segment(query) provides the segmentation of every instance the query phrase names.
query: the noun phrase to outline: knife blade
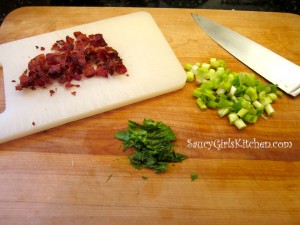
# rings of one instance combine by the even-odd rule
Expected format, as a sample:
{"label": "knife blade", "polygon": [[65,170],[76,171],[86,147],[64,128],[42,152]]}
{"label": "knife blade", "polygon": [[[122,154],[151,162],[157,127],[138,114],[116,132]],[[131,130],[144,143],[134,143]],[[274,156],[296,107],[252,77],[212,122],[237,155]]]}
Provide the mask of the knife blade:
{"label": "knife blade", "polygon": [[238,33],[202,16],[192,13],[192,17],[201,28],[216,42],[227,51],[250,68],[274,84],[278,85],[279,88],[288,94],[295,97],[300,93],[300,67],[279,55],[259,44]]}

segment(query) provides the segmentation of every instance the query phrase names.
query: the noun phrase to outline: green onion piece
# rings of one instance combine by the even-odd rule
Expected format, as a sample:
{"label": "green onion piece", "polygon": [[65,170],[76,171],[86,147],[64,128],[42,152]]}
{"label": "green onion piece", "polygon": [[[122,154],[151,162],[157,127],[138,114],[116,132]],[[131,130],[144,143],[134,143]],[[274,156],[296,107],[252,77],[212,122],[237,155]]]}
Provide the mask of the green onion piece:
{"label": "green onion piece", "polygon": [[201,97],[202,93],[201,89],[197,88],[198,89],[194,89],[193,94],[193,96],[197,98]]}
{"label": "green onion piece", "polygon": [[195,74],[196,78],[196,82],[199,84],[201,84],[207,80],[204,78],[204,72],[203,74],[202,70],[198,70],[196,76]]}
{"label": "green onion piece", "polygon": [[265,106],[265,110],[268,116],[271,116],[275,111],[271,105],[272,104],[268,104]]}
{"label": "green onion piece", "polygon": [[210,64],[207,63],[203,63],[201,66],[201,68],[207,71],[210,69]]}
{"label": "green onion piece", "polygon": [[221,75],[225,72],[225,68],[223,67],[218,67],[216,71],[216,75]]}
{"label": "green onion piece", "polygon": [[238,119],[234,121],[234,125],[240,130],[246,128],[247,126],[242,119]]}
{"label": "green onion piece", "polygon": [[261,91],[258,95],[258,97],[260,100],[265,98],[266,96],[266,92],[265,91]]}
{"label": "green onion piece", "polygon": [[277,96],[276,93],[270,93],[266,95],[272,99],[272,101],[276,101],[277,100]]}
{"label": "green onion piece", "polygon": [[226,108],[231,107],[235,104],[233,102],[226,99],[225,98],[221,98],[217,104],[217,107],[220,108]]}
{"label": "green onion piece", "polygon": [[258,109],[262,108],[264,106],[257,100],[256,100],[252,103],[255,108]]}
{"label": "green onion piece", "polygon": [[247,112],[248,114],[248,110],[244,108],[243,108],[239,110],[237,114],[238,116],[242,118],[245,114],[246,115]]}
{"label": "green onion piece", "polygon": [[232,113],[233,112],[237,112],[243,107],[241,103],[242,102],[237,101],[236,104],[235,102],[231,108]]}
{"label": "green onion piece", "polygon": [[231,86],[230,93],[230,95],[234,96],[237,90],[238,89],[234,86]]}
{"label": "green onion piece", "polygon": [[223,88],[218,88],[216,92],[217,95],[225,94],[226,90]]}
{"label": "green onion piece", "polygon": [[237,96],[231,96],[230,99],[235,103],[239,102],[238,101],[236,97]]}
{"label": "green onion piece", "polygon": [[250,106],[252,107],[247,108],[248,112],[248,114],[253,115],[257,115],[257,111],[254,107]]}
{"label": "green onion piece", "polygon": [[270,93],[272,90],[271,86],[267,85],[269,86],[264,87],[266,88],[264,89],[266,94]]}
{"label": "green onion piece", "polygon": [[246,114],[243,118],[244,121],[250,123],[256,123],[258,118],[258,116],[249,114]]}
{"label": "green onion piece", "polygon": [[198,73],[199,66],[197,65],[193,65],[190,71],[195,75]]}
{"label": "green onion piece", "polygon": [[247,92],[246,90],[246,94],[250,97],[251,101],[254,101],[258,99],[257,91],[255,87],[248,87]]}
{"label": "green onion piece", "polygon": [[207,107],[205,103],[203,102],[201,98],[197,98],[196,103],[200,108],[202,110],[208,109],[207,108]]}
{"label": "green onion piece", "polygon": [[220,117],[224,117],[225,115],[229,114],[230,111],[229,108],[219,108],[218,110],[218,114]]}
{"label": "green onion piece", "polygon": [[187,78],[186,81],[189,82],[193,82],[194,80],[194,73],[190,71],[187,71],[186,74],[187,74]]}
{"label": "green onion piece", "polygon": [[267,96],[266,97],[260,100],[260,103],[264,106],[265,106],[272,103],[273,102],[271,98]]}
{"label": "green onion piece", "polygon": [[207,107],[212,108],[217,108],[218,104],[218,103],[212,100],[209,100],[207,103]]}
{"label": "green onion piece", "polygon": [[243,96],[246,101],[250,102],[251,101],[251,97],[249,95],[245,93],[244,96]]}
{"label": "green onion piece", "polygon": [[235,113],[230,113],[228,116],[230,124],[231,125],[237,120],[239,119],[238,115]]}
{"label": "green onion piece", "polygon": [[210,66],[213,68],[224,67],[226,65],[224,60],[222,60],[214,58],[210,58]]}
{"label": "green onion piece", "polygon": [[184,65],[184,69],[188,71],[190,71],[191,70],[193,65],[188,63]]}
{"label": "green onion piece", "polygon": [[207,97],[209,99],[213,101],[217,100],[216,99],[216,96],[214,96],[214,92],[212,90],[208,89],[204,89],[203,91],[203,95]]}
{"label": "green onion piece", "polygon": [[218,63],[216,58],[210,58],[210,65],[214,68],[218,68]]}
{"label": "green onion piece", "polygon": [[282,97],[283,96],[283,92],[282,92],[278,90],[276,90],[276,95],[280,97]]}

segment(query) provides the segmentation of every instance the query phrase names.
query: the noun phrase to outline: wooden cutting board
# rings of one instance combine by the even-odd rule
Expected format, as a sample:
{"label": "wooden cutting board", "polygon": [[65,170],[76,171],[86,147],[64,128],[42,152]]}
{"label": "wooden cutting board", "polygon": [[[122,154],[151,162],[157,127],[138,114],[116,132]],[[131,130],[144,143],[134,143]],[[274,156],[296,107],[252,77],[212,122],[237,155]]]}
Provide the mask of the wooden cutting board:
{"label": "wooden cutting board", "polygon": [[[0,60],[4,69],[4,84],[6,109],[0,116],[0,143],[44,130],[86,117],[100,113],[150,98],[182,88],[185,83],[185,72],[151,15],[146,12],[137,12],[100,21],[77,26],[3,44],[0,47]],[[45,53],[50,51],[54,41],[65,39],[66,35],[73,36],[74,31],[80,31],[85,34],[92,34],[101,33],[109,46],[115,48],[118,52],[128,70],[128,75],[112,76],[108,78],[94,78],[82,80],[73,84],[80,84],[80,88],[76,87],[66,90],[62,85],[56,84],[44,89],[16,91],[15,87],[19,77],[27,67],[28,61],[37,55],[42,53],[39,47],[46,47]],[[56,92],[52,97],[49,92],[50,88]],[[70,93],[76,90],[76,96]]]}
{"label": "wooden cutting board", "polygon": [[[227,118],[219,118],[215,110],[202,111],[198,108],[192,95],[195,84],[186,84],[182,89],[76,121],[28,136],[0,144],[0,225],[97,225],[101,224],[120,225],[145,224],[183,225],[213,224],[232,225],[280,225],[285,224],[300,225],[300,99],[290,97],[285,94],[273,106],[277,112],[267,120],[263,119],[241,131],[229,125]],[[196,9],[81,7],[24,7],[14,11],[6,17],[0,28],[0,44],[32,36],[143,10],[150,12],[182,65],[193,62],[207,62],[211,56],[224,59],[232,71],[251,71],[208,37],[192,19],[191,12],[204,16],[228,27],[246,36],[299,65],[300,59],[300,16],[286,13],[213,10]],[[123,152],[121,142],[114,138],[115,133],[127,127],[128,119],[141,123],[145,117],[166,123],[171,127],[176,135],[175,150],[188,156],[182,163],[170,164],[168,172],[159,174],[147,169],[138,170],[131,166],[127,157],[132,151]],[[2,91],[3,85],[0,81],[0,112],[4,107]],[[243,146],[244,141],[255,141],[263,146]],[[195,148],[188,148],[188,140],[200,142]],[[282,148],[278,146],[286,141],[292,143],[291,148]],[[216,145],[209,150],[208,146],[200,146],[213,141]],[[191,181],[191,173],[198,174],[198,180]],[[228,140],[234,141],[236,146],[225,146]],[[274,144],[274,147],[263,147],[264,144]],[[79,95],[81,89],[76,89]],[[0,67],[0,80],[2,75]]]}

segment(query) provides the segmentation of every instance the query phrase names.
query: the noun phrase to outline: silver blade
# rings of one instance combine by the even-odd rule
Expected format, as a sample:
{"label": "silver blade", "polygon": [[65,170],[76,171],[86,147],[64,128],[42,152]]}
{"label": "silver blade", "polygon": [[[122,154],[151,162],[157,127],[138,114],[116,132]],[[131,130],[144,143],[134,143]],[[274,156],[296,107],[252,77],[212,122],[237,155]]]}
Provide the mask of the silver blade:
{"label": "silver blade", "polygon": [[300,67],[257,43],[225,27],[201,16],[192,13],[192,16],[199,26],[215,41],[227,51],[242,62],[259,74],[277,86],[285,92],[295,97],[300,93]]}

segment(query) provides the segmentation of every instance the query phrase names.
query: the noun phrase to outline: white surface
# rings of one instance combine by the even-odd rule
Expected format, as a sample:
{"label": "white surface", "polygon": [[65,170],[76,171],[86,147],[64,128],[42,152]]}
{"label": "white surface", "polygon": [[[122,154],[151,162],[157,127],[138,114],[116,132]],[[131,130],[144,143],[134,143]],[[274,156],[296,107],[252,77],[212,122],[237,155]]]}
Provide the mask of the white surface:
{"label": "white surface", "polygon": [[[78,26],[37,36],[24,39],[0,45],[0,62],[3,67],[6,109],[0,116],[0,143],[21,137],[83,118],[153,97],[182,88],[185,83],[186,75],[181,65],[150,14],[143,12],[138,12]],[[77,82],[71,82],[80,84],[79,88],[74,87],[68,90],[59,84],[55,84],[46,89],[15,91],[16,84],[12,80],[19,82],[19,77],[26,68],[30,59],[41,53],[49,52],[53,43],[57,40],[64,39],[68,35],[72,37],[75,30],[87,34],[102,33],[108,45],[116,49],[128,70],[129,76],[122,75],[112,76],[108,78],[95,77]],[[42,46],[47,49],[43,52],[39,51],[35,46]],[[50,96],[49,90],[57,88],[55,95]],[[76,96],[72,95],[71,91],[76,91]]]}

